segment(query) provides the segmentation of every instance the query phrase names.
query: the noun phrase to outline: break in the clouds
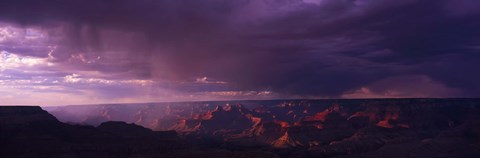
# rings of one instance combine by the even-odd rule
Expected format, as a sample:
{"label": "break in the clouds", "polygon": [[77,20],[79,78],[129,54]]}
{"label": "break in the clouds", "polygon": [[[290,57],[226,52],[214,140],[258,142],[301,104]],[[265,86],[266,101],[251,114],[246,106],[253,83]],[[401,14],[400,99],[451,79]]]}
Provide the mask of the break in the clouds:
{"label": "break in the clouds", "polygon": [[475,72],[480,66],[480,10],[480,2],[476,0],[253,0],[115,0],[71,0],[67,1],[47,0],[0,0],[0,98],[10,104],[33,104],[42,100],[41,104],[78,104],[82,103],[238,99],[305,98],[431,97],[480,97],[480,73]]}

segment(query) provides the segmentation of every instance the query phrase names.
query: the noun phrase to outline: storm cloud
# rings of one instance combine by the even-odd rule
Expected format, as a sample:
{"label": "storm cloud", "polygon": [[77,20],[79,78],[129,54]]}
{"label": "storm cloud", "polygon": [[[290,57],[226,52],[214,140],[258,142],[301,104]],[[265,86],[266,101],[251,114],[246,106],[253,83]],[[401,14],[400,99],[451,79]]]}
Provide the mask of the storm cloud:
{"label": "storm cloud", "polygon": [[[40,33],[25,31],[21,39],[4,37],[0,42],[0,50],[20,55],[43,58],[54,64],[50,71],[66,73],[61,75],[84,72],[83,77],[119,81],[146,80],[158,83],[153,87],[173,90],[183,95],[224,92],[251,92],[255,94],[271,93],[280,98],[306,97],[311,98],[364,97],[480,97],[480,74],[474,71],[480,67],[480,10],[480,2],[472,0],[261,0],[69,0],[0,0],[0,23],[15,28],[35,28]],[[31,42],[25,38],[32,34],[44,39]],[[104,87],[101,93],[118,92]]]}

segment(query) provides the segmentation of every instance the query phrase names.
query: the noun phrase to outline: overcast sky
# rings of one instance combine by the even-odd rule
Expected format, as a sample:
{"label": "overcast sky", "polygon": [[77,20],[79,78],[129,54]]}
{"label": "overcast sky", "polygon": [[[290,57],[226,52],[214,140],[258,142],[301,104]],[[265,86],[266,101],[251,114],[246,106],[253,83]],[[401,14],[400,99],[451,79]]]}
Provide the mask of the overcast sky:
{"label": "overcast sky", "polygon": [[155,0],[0,0],[0,104],[58,105],[103,103],[247,99],[305,98],[391,98],[414,97],[480,97],[480,1],[476,0]]}

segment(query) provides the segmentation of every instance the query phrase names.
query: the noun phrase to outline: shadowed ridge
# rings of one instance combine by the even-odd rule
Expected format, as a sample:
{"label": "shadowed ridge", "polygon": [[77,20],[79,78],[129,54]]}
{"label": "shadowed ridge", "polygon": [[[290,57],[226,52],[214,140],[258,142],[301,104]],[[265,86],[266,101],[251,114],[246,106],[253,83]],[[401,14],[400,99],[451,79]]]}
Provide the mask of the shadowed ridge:
{"label": "shadowed ridge", "polygon": [[4,126],[9,125],[17,125],[33,123],[44,122],[56,123],[60,123],[55,117],[44,110],[41,107],[37,106],[0,106],[0,125]]}
{"label": "shadowed ridge", "polygon": [[174,131],[152,131],[152,130],[132,123],[130,124],[124,122],[116,121],[108,121],[110,122],[105,122],[101,124],[101,125],[96,128],[102,131],[119,136],[124,138],[135,139],[149,138],[152,139],[164,140],[168,139],[170,140],[174,140],[178,139],[178,134]]}

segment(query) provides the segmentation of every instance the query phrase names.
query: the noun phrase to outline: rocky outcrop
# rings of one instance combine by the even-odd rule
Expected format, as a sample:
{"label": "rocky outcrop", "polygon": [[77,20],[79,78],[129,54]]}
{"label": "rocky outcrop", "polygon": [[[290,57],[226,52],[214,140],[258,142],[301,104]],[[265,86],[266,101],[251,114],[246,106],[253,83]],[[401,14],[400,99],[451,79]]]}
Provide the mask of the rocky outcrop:
{"label": "rocky outcrop", "polygon": [[276,148],[287,148],[296,147],[304,144],[301,144],[303,143],[297,141],[289,136],[288,132],[285,132],[285,134],[276,140],[272,142],[272,146]]}

